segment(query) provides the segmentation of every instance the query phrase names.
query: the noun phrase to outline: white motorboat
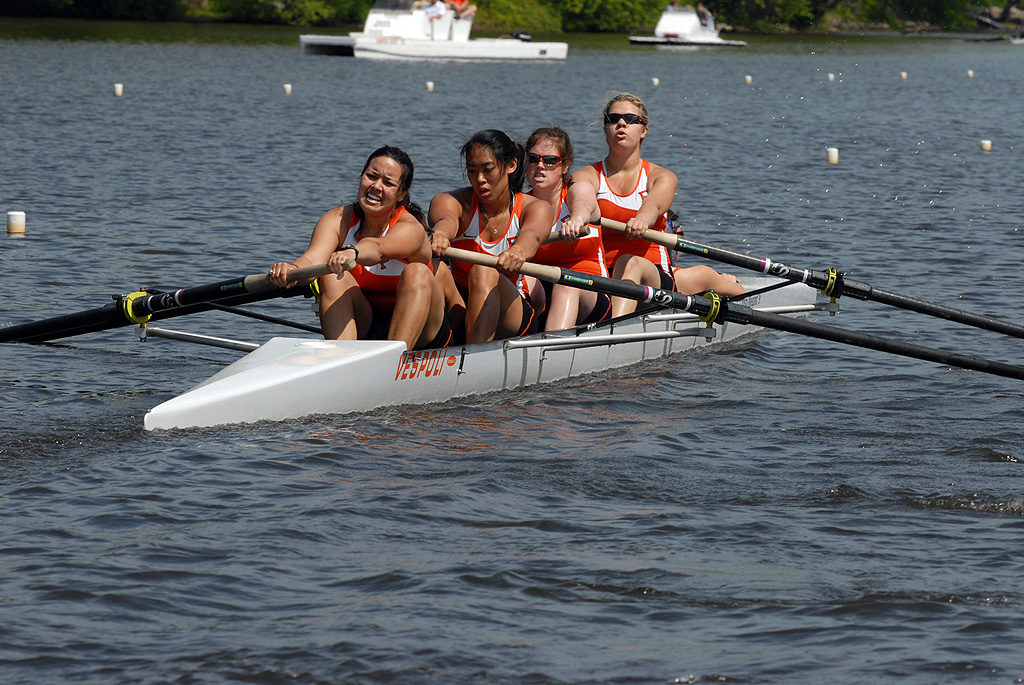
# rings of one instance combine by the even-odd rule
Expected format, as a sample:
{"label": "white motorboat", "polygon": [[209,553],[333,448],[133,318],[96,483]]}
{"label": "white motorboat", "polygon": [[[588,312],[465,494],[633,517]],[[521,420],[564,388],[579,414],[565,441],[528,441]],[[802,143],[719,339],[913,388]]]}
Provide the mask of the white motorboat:
{"label": "white motorboat", "polygon": [[[145,429],[170,429],[298,418],[311,415],[362,412],[385,406],[442,402],[453,398],[518,388],[565,379],[718,344],[759,329],[755,326],[728,322],[708,327],[694,314],[669,310],[653,310],[612,323],[479,344],[409,352],[401,341],[327,341],[322,339],[275,337],[190,390],[153,408],[144,416]],[[815,309],[816,290],[804,284],[792,283],[781,288],[751,296],[742,303],[757,310],[782,314],[806,313]],[[748,292],[781,280],[766,277],[743,279]]]}
{"label": "white motorboat", "polygon": [[742,47],[747,45],[744,41],[722,39],[713,25],[707,26],[702,25],[695,11],[688,7],[676,9],[670,8],[663,12],[655,28],[654,36],[629,36],[629,43],[636,45],[702,46],[721,46]]}
{"label": "white motorboat", "polygon": [[369,58],[490,60],[524,60],[565,59],[569,50],[566,42],[533,42],[528,33],[516,32],[509,37],[469,39],[474,17],[459,19],[449,10],[431,22],[420,2],[405,0],[378,0],[367,16],[363,31],[353,32],[346,36],[305,34],[300,35],[300,43],[306,53],[351,56]]}

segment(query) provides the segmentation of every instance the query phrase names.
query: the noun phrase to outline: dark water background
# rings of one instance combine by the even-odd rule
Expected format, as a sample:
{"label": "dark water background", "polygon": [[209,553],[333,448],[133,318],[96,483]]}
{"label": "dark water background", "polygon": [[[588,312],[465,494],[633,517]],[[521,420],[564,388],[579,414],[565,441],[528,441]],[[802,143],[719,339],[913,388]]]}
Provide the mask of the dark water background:
{"label": "dark water background", "polygon": [[[136,342],[130,328],[44,345],[0,348],[0,678],[5,682],[509,682],[1019,682],[1024,675],[1024,392],[1021,382],[780,334],[767,334],[714,353],[653,363],[569,383],[425,407],[243,427],[148,433],[141,428],[145,410],[206,378],[237,354],[166,341]],[[302,56],[294,30],[0,22],[0,209],[27,212],[28,237],[0,240],[0,326],[93,307],[140,286],[182,287],[253,273],[301,251],[322,211],[352,197],[361,162],[380,143],[400,145],[416,160],[416,199],[462,184],[457,147],[477,129],[496,126],[522,137],[538,125],[561,124],[572,134],[581,163],[601,156],[600,107],[618,89],[645,96],[654,122],[643,153],[681,176],[677,205],[691,237],[812,268],[837,266],[876,286],[1020,321],[1024,220],[1021,212],[1024,49],[1004,43],[874,37],[754,40],[747,49],[718,52],[630,49],[622,36],[574,38],[568,61],[556,64],[385,63]],[[1024,365],[1023,341],[856,301],[844,301],[838,325]],[[268,324],[209,313],[168,326],[257,341],[282,331]],[[305,303],[290,300],[265,304],[260,310],[310,322]],[[825,164],[825,148],[839,147],[840,164]]]}

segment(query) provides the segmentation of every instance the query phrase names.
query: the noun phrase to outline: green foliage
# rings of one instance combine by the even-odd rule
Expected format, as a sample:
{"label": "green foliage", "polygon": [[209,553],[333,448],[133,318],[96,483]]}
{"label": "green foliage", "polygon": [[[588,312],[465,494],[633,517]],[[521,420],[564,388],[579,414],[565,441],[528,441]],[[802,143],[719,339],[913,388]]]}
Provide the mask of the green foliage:
{"label": "green foliage", "polygon": [[372,0],[211,0],[210,4],[215,7],[216,11],[234,21],[299,25],[311,25],[339,23],[358,23],[363,21],[372,4]]}
{"label": "green foliage", "polygon": [[470,0],[473,4],[477,4],[479,9],[474,18],[474,26],[496,31],[509,31],[517,29],[525,29],[536,31],[557,32],[562,30],[562,21],[560,11],[560,3],[556,0]]}
{"label": "green foliage", "polygon": [[[201,20],[214,18],[232,21],[299,25],[362,24],[374,0],[0,0],[0,15],[57,16],[158,21],[186,17]],[[719,25],[728,24],[748,30],[766,32],[813,27],[822,23],[823,17],[840,18],[848,23],[885,24],[897,29],[903,22],[926,22],[948,29],[969,29],[975,25],[967,10],[988,6],[989,0],[710,0],[708,4]],[[520,29],[539,31],[635,32],[652,30],[668,0],[470,0],[480,6],[475,23],[480,28],[501,31]]]}
{"label": "green foliage", "polygon": [[663,10],[668,4],[668,0],[560,0],[559,4],[561,8],[564,29],[568,31],[607,32],[625,32],[652,28]]}
{"label": "green foliage", "polygon": [[717,0],[711,8],[715,14],[717,22],[742,26],[749,29],[768,32],[777,31],[779,27],[806,28],[814,24],[824,13],[824,3],[807,0]]}

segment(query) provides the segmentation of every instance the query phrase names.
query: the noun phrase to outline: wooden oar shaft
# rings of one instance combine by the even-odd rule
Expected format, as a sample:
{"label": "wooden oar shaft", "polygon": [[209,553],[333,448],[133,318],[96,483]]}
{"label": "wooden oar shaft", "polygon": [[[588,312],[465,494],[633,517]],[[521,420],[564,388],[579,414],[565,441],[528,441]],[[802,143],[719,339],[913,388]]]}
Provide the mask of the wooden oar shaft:
{"label": "wooden oar shaft", "polygon": [[[0,342],[21,342],[36,343],[135,324],[148,317],[162,319],[194,313],[211,309],[205,303],[214,301],[224,304],[235,305],[302,294],[302,288],[278,288],[271,283],[268,274],[256,274],[183,289],[170,293],[152,295],[140,293],[115,298],[115,302],[98,308],[0,329]],[[317,277],[330,271],[325,264],[291,270],[288,276],[289,283]]]}
{"label": "wooden oar shaft", "polygon": [[[862,300],[876,302],[1024,339],[1024,326],[968,311],[873,287],[866,283],[850,279],[840,274],[793,267],[764,257],[757,257],[710,245],[688,240],[681,236],[647,229],[642,238],[677,251],[703,257],[760,273],[807,284],[831,296],[847,296]],[[602,227],[619,232],[625,232],[625,224],[608,219],[602,219]]]}
{"label": "wooden oar shaft", "polygon": [[[747,306],[729,302],[721,302],[714,318],[715,323],[731,322],[796,333],[807,336],[1006,377],[1024,380],[1024,368],[981,358],[902,342],[757,310]],[[710,317],[717,304],[704,296],[689,296],[619,280],[592,275],[563,268],[526,262],[518,272],[555,284],[561,284],[688,311],[701,317]],[[447,257],[495,268],[497,263],[497,257],[448,247]]]}

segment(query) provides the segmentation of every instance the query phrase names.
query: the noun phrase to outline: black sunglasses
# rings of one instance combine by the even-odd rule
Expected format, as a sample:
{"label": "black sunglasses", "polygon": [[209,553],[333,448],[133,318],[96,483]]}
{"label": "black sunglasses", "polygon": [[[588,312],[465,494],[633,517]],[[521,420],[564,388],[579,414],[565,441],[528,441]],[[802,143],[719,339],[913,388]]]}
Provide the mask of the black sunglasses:
{"label": "black sunglasses", "polygon": [[542,161],[547,166],[553,166],[561,163],[563,158],[561,156],[553,155],[538,155],[534,153],[527,153],[527,159],[529,164],[537,164]]}
{"label": "black sunglasses", "polygon": [[646,123],[643,117],[637,114],[629,113],[606,113],[604,116],[604,125],[616,125],[620,120],[628,124],[646,124]]}

